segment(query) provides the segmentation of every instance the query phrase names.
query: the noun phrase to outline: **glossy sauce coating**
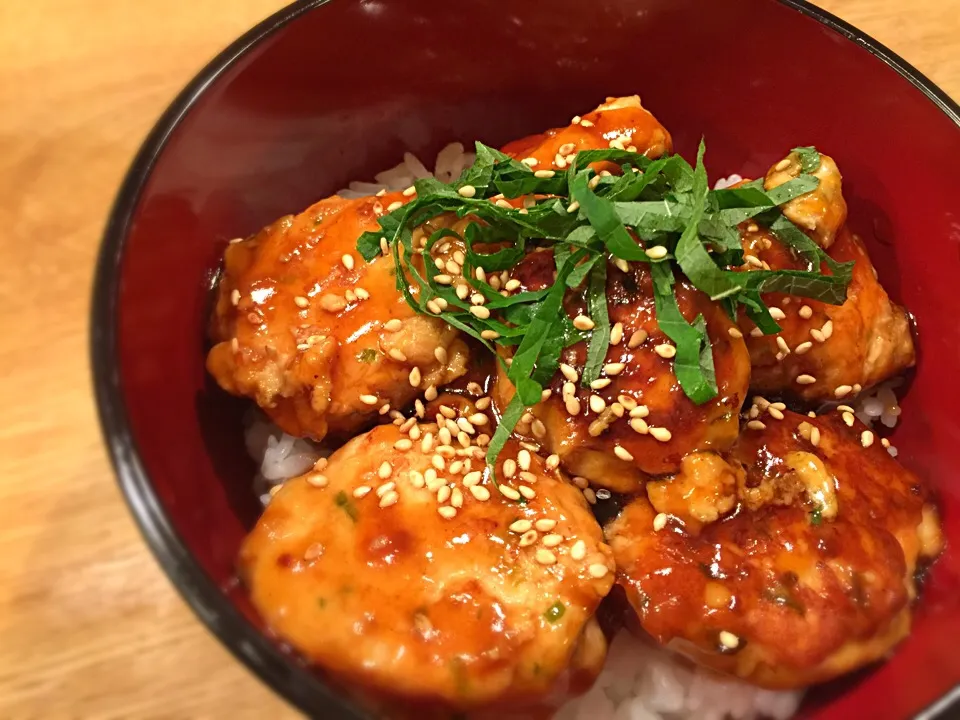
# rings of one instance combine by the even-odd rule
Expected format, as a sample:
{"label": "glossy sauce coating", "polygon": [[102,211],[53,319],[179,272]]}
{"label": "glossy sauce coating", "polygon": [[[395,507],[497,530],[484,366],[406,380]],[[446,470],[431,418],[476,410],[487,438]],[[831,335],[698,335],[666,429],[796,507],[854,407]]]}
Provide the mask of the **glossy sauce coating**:
{"label": "glossy sauce coating", "polygon": [[[651,277],[645,263],[633,263],[627,272],[609,264],[606,292],[610,325],[620,324],[620,341],[608,348],[600,378],[610,382],[601,388],[584,388],[578,378],[572,385],[562,370],[553,377],[550,397],[533,408],[531,413],[543,423],[544,432],[536,439],[560,456],[564,469],[599,486],[622,492],[636,492],[648,476],[676,472],[685,454],[701,449],[726,449],[735,441],[738,430],[738,413],[747,393],[751,367],[743,339],[728,334],[733,325],[718,304],[683,281],[675,286],[680,312],[691,322],[702,313],[713,345],[713,355],[719,392],[715,399],[698,406],[682,390],[674,374],[673,359],[657,353],[674,347],[656,322]],[[552,252],[529,254],[513,272],[526,289],[535,290],[552,283],[554,264]],[[588,346],[582,341],[562,352],[561,361],[582,375]],[[568,293],[564,307],[571,318],[589,311],[582,292]],[[512,395],[512,385],[502,376],[496,396],[501,407]],[[579,410],[572,414],[567,399],[571,388]],[[628,452],[632,459],[617,456],[616,447]]]}
{"label": "glossy sauce coating", "polygon": [[[536,456],[529,460],[536,496],[521,504],[501,495],[487,478],[479,485],[492,491],[488,500],[480,501],[468,489],[464,478],[445,471],[446,482],[432,483],[433,452],[423,452],[419,441],[409,451],[396,446],[408,436],[390,424],[358,437],[336,451],[322,471],[326,486],[316,487],[319,471],[288,481],[274,498],[241,549],[240,570],[253,602],[270,627],[307,657],[345,681],[417,702],[436,702],[458,709],[508,702],[513,707],[559,702],[566,691],[582,690],[600,670],[606,645],[593,617],[596,606],[612,585],[614,568],[610,551],[582,496]],[[516,457],[521,449],[511,441],[501,458]],[[422,425],[420,439],[436,434],[436,425]],[[458,507],[453,517],[441,517],[439,506]],[[516,488],[525,481],[517,476],[503,481]],[[439,492],[449,497],[439,504]]]}
{"label": "glossy sauce coating", "polygon": [[[892,302],[878,280],[862,241],[845,226],[846,206],[842,196],[840,175],[832,159],[822,154],[821,166],[816,173],[822,183],[816,190],[789,203],[783,212],[804,229],[838,262],[855,261],[846,301],[841,306],[775,293],[764,294],[765,303],[783,316],[774,317],[783,330],[775,336],[757,336],[753,323],[744,317],[739,321],[750,351],[753,372],[751,385],[756,391],[781,394],[811,401],[851,398],[859,391],[895,375],[914,364],[915,354],[907,312]],[[740,226],[744,252],[773,269],[808,269],[804,261],[763,228],[749,222]],[[767,177],[768,189],[789,178],[789,171],[771,170]],[[795,155],[786,158],[797,172]],[[820,271],[830,272],[824,264]]]}
{"label": "glossy sauce coating", "polygon": [[[709,666],[771,688],[793,688],[823,681],[883,657],[910,629],[909,603],[915,596],[914,574],[919,561],[933,559],[942,547],[936,513],[917,478],[893,460],[879,442],[863,448],[860,423],[848,428],[838,413],[811,418],[786,411],[782,420],[761,414],[762,429],[746,428],[727,460],[713,459],[719,477],[701,482],[700,505],[713,493],[713,503],[735,499],[735,506],[714,523],[692,522],[680,499],[689,478],[667,479],[655,485],[677,483],[677,490],[660,486],[634,501],[605,529],[617,561],[619,578],[645,630],[658,640]],[[674,511],[679,503],[681,511],[657,519],[657,511]]]}

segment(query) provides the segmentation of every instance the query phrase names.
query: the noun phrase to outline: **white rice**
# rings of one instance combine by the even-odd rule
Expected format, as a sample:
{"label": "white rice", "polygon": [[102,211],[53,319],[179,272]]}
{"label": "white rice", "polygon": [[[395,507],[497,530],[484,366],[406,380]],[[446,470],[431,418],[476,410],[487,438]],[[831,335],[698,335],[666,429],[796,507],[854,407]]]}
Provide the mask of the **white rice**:
{"label": "white rice", "polygon": [[428,177],[435,177],[443,182],[448,183],[456,179],[464,169],[474,162],[475,153],[465,151],[463,144],[455,142],[447,145],[439,152],[435,160],[433,173],[427,169],[419,159],[409,152],[405,152],[403,162],[374,176],[374,182],[351,182],[346,189],[340,190],[337,194],[345,198],[354,198],[373,195],[382,190],[391,191],[399,191],[411,186],[415,180]]}
{"label": "white rice", "polygon": [[781,720],[792,717],[799,705],[804,693],[764,690],[689,664],[668,651],[647,644],[624,629],[612,641],[603,671],[590,691],[581,697],[567,703],[556,715],[556,720],[724,720],[728,718],[751,720],[762,718]]}

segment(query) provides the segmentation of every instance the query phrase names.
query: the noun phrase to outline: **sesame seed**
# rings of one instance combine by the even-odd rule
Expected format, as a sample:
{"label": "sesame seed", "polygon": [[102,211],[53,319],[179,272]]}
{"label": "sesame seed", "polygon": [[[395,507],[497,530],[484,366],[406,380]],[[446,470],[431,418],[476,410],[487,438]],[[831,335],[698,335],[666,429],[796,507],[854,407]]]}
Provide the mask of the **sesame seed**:
{"label": "sesame seed", "polygon": [[[355,261],[352,255],[348,253],[341,256],[341,261],[344,267],[348,270],[353,270],[355,266]],[[401,203],[395,203],[399,205]]]}
{"label": "sesame seed", "polygon": [[794,348],[794,353],[798,355],[802,355],[808,352],[813,346],[812,342],[808,341],[805,341]]}
{"label": "sesame seed", "polygon": [[451,488],[447,485],[442,485],[437,491],[437,500],[438,504],[443,504],[450,498],[451,494]]}
{"label": "sesame seed", "polygon": [[517,463],[522,470],[529,470],[531,463],[531,456],[529,451],[525,449],[521,449],[518,453],[517,458]]}
{"label": "sesame seed", "polygon": [[521,160],[521,162],[529,167],[534,167],[538,164],[538,160],[533,157],[528,157]]}
{"label": "sesame seed", "polygon": [[881,445],[885,448],[889,448],[892,446],[891,445],[890,441],[886,438],[882,438],[881,441]]}
{"label": "sesame seed", "polygon": [[853,390],[852,386],[848,385],[840,385],[835,389],[834,394],[837,399],[843,398],[847,395]]}
{"label": "sesame seed", "polygon": [[774,170],[779,172],[785,170],[790,166],[790,162],[789,158],[785,158],[780,161],[774,166]]}
{"label": "sesame seed", "polygon": [[728,330],[728,335],[733,338],[738,339],[743,337],[743,333],[739,329],[735,327],[729,327]]}
{"label": "sesame seed", "polygon": [[556,173],[552,170],[538,170],[534,172],[534,177],[545,179],[554,177]]}
{"label": "sesame seed", "polygon": [[580,206],[579,202],[575,201],[568,205],[566,209],[567,213],[573,213],[578,210]]}
{"label": "sesame seed", "polygon": [[379,399],[375,395],[364,394],[359,397],[361,402],[367,405],[376,405],[379,403]]}
{"label": "sesame seed", "polygon": [[582,119],[579,124],[583,127],[584,127],[588,128],[593,126],[594,124],[593,122],[586,119]]}
{"label": "sesame seed", "polygon": [[385,256],[389,254],[389,247],[387,242],[386,237],[380,237],[380,243],[381,253]]}
{"label": "sesame seed", "polygon": [[578,315],[573,321],[574,327],[580,330],[590,330],[595,327],[594,323],[589,317],[582,315]]}
{"label": "sesame seed", "polygon": [[746,265],[759,268],[763,268],[763,264],[761,260],[753,255],[749,254],[745,254],[743,257]]}
{"label": "sesame seed", "polygon": [[573,416],[579,414],[581,410],[581,405],[579,401],[576,397],[570,396],[565,399],[565,408],[568,414]]}
{"label": "sesame seed", "polygon": [[[728,631],[720,631],[718,636],[720,644],[727,649],[736,649],[740,643],[738,636]],[[782,165],[785,161],[789,165],[789,161],[785,160],[780,162]],[[778,169],[781,169],[778,165]]]}
{"label": "sesame seed", "polygon": [[647,330],[641,329],[632,334],[628,342],[628,349],[634,349],[644,342],[648,336]]}
{"label": "sesame seed", "polygon": [[861,433],[861,442],[862,446],[866,448],[871,446],[873,443],[875,438],[874,434],[870,430],[866,430]]}
{"label": "sesame seed", "polygon": [[429,311],[434,314],[439,314],[443,311],[437,303],[435,299],[430,299],[432,300],[427,301],[426,306]]}
{"label": "sesame seed", "polygon": [[763,430],[767,427],[764,423],[758,420],[752,420],[747,423],[747,429],[758,430]]}
{"label": "sesame seed", "polygon": [[506,497],[510,499],[515,501],[520,499],[520,495],[518,491],[511,487],[506,485],[502,484],[498,486],[499,491]]}
{"label": "sesame seed", "polygon": [[410,197],[416,194],[416,188],[411,185],[403,190],[402,194],[406,197]]}
{"label": "sesame seed", "polygon": [[657,440],[661,442],[667,442],[671,440],[673,434],[668,429],[660,427],[649,427],[649,434]]}
{"label": "sesame seed", "polygon": [[509,525],[509,530],[518,534],[522,534],[530,530],[533,526],[532,521],[525,519],[520,519]]}
{"label": "sesame seed", "polygon": [[488,340],[492,340],[501,336],[497,331],[491,330],[483,330],[480,334],[482,338]]}
{"label": "sesame seed", "polygon": [[536,493],[533,489],[526,485],[519,485],[518,489],[521,495],[525,498],[530,500],[536,497]]}
{"label": "sesame seed", "polygon": [[368,486],[360,486],[355,488],[353,492],[353,496],[358,499],[365,497],[370,491],[371,493],[372,488]]}
{"label": "sesame seed", "polygon": [[231,348],[232,352],[236,353],[239,352],[239,342],[238,338],[234,337],[232,338],[231,339]]}
{"label": "sesame seed", "polygon": [[390,490],[381,496],[379,507],[384,508],[389,507],[397,503],[399,499],[399,494],[394,490]]}
{"label": "sesame seed", "polygon": [[749,333],[751,337],[760,337],[764,334],[762,330],[758,327],[754,327]]}
{"label": "sesame seed", "polygon": [[796,377],[796,383],[803,385],[807,385],[816,383],[816,378],[808,374],[802,374]]}
{"label": "sesame seed", "polygon": [[523,548],[533,544],[538,540],[538,533],[534,530],[531,529],[523,533],[520,539],[519,543],[519,547]]}
{"label": "sesame seed", "polygon": [[853,413],[854,409],[851,407],[847,405],[842,404],[837,406],[836,410],[839,412],[846,412]]}
{"label": "sesame seed", "polygon": [[583,559],[586,555],[586,543],[582,540],[577,540],[571,548],[570,553],[571,558],[578,561]]}
{"label": "sesame seed", "polygon": [[599,185],[601,177],[598,175],[591,178],[588,182],[588,187],[591,189],[595,189]]}
{"label": "sesame seed", "polygon": [[326,487],[328,483],[327,477],[321,474],[315,473],[307,475],[306,479],[308,484],[314,487],[321,488]]}
{"label": "sesame seed", "polygon": [[473,198],[476,194],[476,188],[471,185],[464,185],[457,190],[458,194],[466,198]]}
{"label": "sesame seed", "polygon": [[414,367],[410,372],[408,377],[410,385],[415,388],[419,386],[421,382],[422,378],[420,369],[418,367]]}
{"label": "sesame seed", "polygon": [[658,344],[654,349],[656,354],[663,358],[668,359],[673,358],[676,354],[676,347],[668,343]]}
{"label": "sesame seed", "polygon": [[620,459],[628,462],[633,460],[634,456],[628,451],[624,448],[618,445],[614,446],[614,454]]}
{"label": "sesame seed", "polygon": [[778,321],[783,320],[787,317],[783,310],[775,306],[770,306],[769,309],[769,313],[772,318]]}
{"label": "sesame seed", "polygon": [[506,478],[512,478],[515,474],[517,469],[517,465],[515,459],[509,458],[503,462],[502,471]]}
{"label": "sesame seed", "polygon": [[385,479],[391,476],[393,470],[392,466],[388,461],[384,461],[378,469],[378,475],[381,479]]}
{"label": "sesame seed", "polygon": [[589,399],[589,407],[592,412],[596,413],[600,413],[605,409],[606,405],[605,401],[600,397],[596,395],[591,395]]}
{"label": "sesame seed", "polygon": [[388,353],[391,358],[399,362],[404,362],[408,359],[403,352],[396,348],[392,348]]}
{"label": "sesame seed", "polygon": [[448,303],[445,299],[441,297],[436,297],[434,301],[438,307],[444,310],[448,307]]}
{"label": "sesame seed", "polygon": [[239,290],[233,289],[230,296],[232,306],[236,306],[239,304],[241,297]]}
{"label": "sesame seed", "polygon": [[623,324],[619,322],[616,322],[611,330],[609,343],[612,345],[618,345],[622,341],[623,335]]}
{"label": "sesame seed", "polygon": [[667,523],[668,518],[666,514],[661,512],[656,515],[653,520],[653,529],[658,532],[664,529]]}
{"label": "sesame seed", "polygon": [[538,548],[535,554],[535,558],[538,563],[549,566],[555,564],[557,561],[556,555],[551,551],[544,548]]}
{"label": "sesame seed", "polygon": [[453,519],[457,514],[457,509],[453,507],[449,506],[442,506],[438,508],[438,513],[445,519]]}
{"label": "sesame seed", "polygon": [[645,253],[649,258],[654,259],[661,259],[666,257],[668,251],[665,246],[660,245],[656,245],[649,248],[645,249]]}
{"label": "sesame seed", "polygon": [[474,498],[482,502],[489,500],[490,496],[489,490],[485,487],[481,485],[474,485],[469,487],[469,489]]}
{"label": "sesame seed", "polygon": [[369,292],[365,289],[361,287],[357,287],[355,290],[355,296],[361,300],[369,300],[370,296]]}
{"label": "sesame seed", "polygon": [[390,332],[396,332],[400,330],[402,326],[402,320],[394,318],[384,323],[384,329]]}
{"label": "sesame seed", "polygon": [[811,435],[810,440],[813,446],[816,447],[820,444],[820,429],[814,426],[811,430]]}
{"label": "sesame seed", "polygon": [[463,498],[462,491],[457,488],[453,488],[451,494],[450,503],[453,507],[457,508],[461,508],[463,504]]}
{"label": "sesame seed", "polygon": [[825,339],[829,339],[832,335],[833,331],[833,320],[827,320],[822,327],[821,331]]}
{"label": "sesame seed", "polygon": [[555,547],[561,544],[564,539],[562,535],[558,534],[551,534],[544,536],[541,542],[544,547],[551,548]]}
{"label": "sesame seed", "polygon": [[588,566],[588,572],[591,577],[598,579],[602,578],[607,575],[609,571],[606,565],[599,563],[595,563]]}
{"label": "sesame seed", "polygon": [[437,388],[433,384],[425,390],[424,395],[425,398],[428,402],[436,399],[438,394]]}
{"label": "sesame seed", "polygon": [[629,415],[633,418],[644,418],[649,416],[649,408],[645,405],[639,405],[634,402],[634,407],[630,410]]}
{"label": "sesame seed", "polygon": [[395,442],[394,448],[402,452],[406,452],[412,448],[412,441],[408,438],[404,438]]}
{"label": "sesame seed", "polygon": [[617,363],[608,363],[604,365],[603,370],[605,374],[613,376],[619,375],[626,367],[625,363],[615,362]]}
{"label": "sesame seed", "polygon": [[482,319],[488,319],[491,313],[489,309],[481,305],[475,305],[470,307],[470,313],[476,317]]}
{"label": "sesame seed", "polygon": [[450,285],[452,282],[452,276],[448,274],[438,274],[434,276],[434,280],[441,285]]}
{"label": "sesame seed", "polygon": [[852,412],[847,411],[842,413],[842,418],[844,422],[848,427],[852,427],[854,423],[855,418]]}
{"label": "sesame seed", "polygon": [[821,330],[817,329],[811,329],[810,332],[811,337],[817,342],[822,343],[826,341],[826,338]]}
{"label": "sesame seed", "polygon": [[649,433],[649,427],[647,423],[644,419],[640,418],[632,418],[629,423],[630,427],[639,434],[645,435]]}
{"label": "sesame seed", "polygon": [[302,296],[296,296],[294,299],[294,303],[301,308],[305,308],[309,306],[309,301],[306,297]]}
{"label": "sesame seed", "polygon": [[579,378],[579,374],[577,372],[573,367],[565,363],[561,363],[559,366],[560,371],[569,382],[574,383],[578,382]]}
{"label": "sesame seed", "polygon": [[806,319],[810,319],[813,314],[813,310],[807,305],[803,305],[798,311],[801,318]]}
{"label": "sesame seed", "polygon": [[783,337],[778,335],[776,338],[776,343],[781,352],[785,355],[790,354],[791,350]]}

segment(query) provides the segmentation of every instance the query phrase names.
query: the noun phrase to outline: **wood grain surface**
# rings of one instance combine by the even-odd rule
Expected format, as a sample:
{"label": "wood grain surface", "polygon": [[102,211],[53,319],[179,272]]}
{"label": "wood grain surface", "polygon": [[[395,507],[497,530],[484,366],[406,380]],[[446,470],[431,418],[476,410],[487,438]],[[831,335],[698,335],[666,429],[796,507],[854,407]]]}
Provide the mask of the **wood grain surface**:
{"label": "wood grain surface", "polygon": [[[280,0],[0,0],[0,370],[0,403],[5,417],[0,427],[0,718],[284,718],[298,715],[229,655],[190,612],[157,566],[137,532],[118,491],[100,439],[92,396],[87,348],[88,315],[93,265],[108,208],[134,151],[165,106],[204,63],[239,34],[285,4]],[[822,5],[890,46],[955,97],[960,97],[960,0],[822,0]]]}

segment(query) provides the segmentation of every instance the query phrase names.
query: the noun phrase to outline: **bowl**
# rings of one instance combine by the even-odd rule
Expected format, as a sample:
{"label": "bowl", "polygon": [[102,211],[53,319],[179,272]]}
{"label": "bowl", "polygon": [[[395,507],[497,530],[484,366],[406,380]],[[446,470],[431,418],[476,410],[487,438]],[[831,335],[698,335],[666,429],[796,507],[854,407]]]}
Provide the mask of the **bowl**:
{"label": "bowl", "polygon": [[310,715],[334,718],[364,717],[356,705],[271,639],[234,579],[236,550],[260,510],[250,486],[254,468],[242,449],[242,417],[246,404],[219,391],[204,371],[205,327],[211,286],[225,243],[397,162],[405,149],[427,158],[450,140],[480,140],[493,145],[567,121],[610,95],[637,94],[673,133],[678,151],[691,156],[702,134],[707,140],[710,171],[757,176],[789,147],[812,143],[837,158],[843,172],[853,228],[865,237],[886,287],[916,315],[920,358],[895,438],[903,462],[938,488],[949,546],[927,579],[913,634],[887,663],[813,692],[801,713],[808,718],[901,718],[958,712],[960,669],[960,551],[960,476],[953,453],[960,444],[958,361],[960,302],[960,222],[957,218],[960,107],[901,58],[835,17],[797,0],[610,0],[602,3],[471,0],[453,5],[439,0],[336,0],[295,3],[261,23],[220,54],[174,101],[145,141],[119,193],[105,233],[94,289],[92,353],[101,422],[121,487],[149,545],[175,585],[200,617],[233,653],[283,696]]}

